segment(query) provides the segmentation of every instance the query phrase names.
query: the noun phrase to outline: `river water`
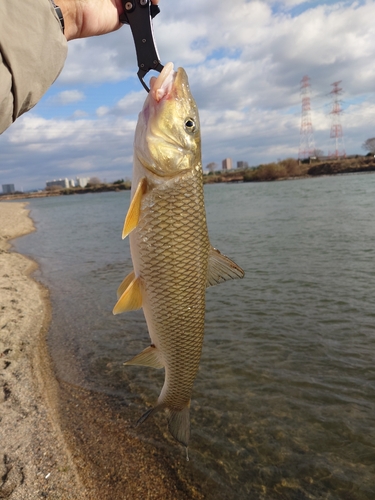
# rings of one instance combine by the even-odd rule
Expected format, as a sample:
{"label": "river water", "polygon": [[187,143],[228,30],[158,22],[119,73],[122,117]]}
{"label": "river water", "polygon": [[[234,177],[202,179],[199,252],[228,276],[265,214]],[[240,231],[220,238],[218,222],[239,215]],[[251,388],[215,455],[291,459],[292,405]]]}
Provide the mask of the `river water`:
{"label": "river water", "polygon": [[[217,490],[226,499],[323,499],[374,500],[375,493],[375,175],[349,175],[284,182],[212,185],[204,187],[210,239],[213,245],[236,261],[246,272],[245,278],[208,289],[205,340],[200,368],[194,388],[191,410],[192,432],[190,454],[192,466],[218,486],[215,495],[209,490],[205,492],[206,498],[218,498]],[[114,317],[111,312],[116,300],[116,288],[132,268],[127,240],[121,241],[122,225],[129,202],[129,192],[34,199],[30,201],[31,214],[38,231],[16,241],[16,250],[31,256],[41,264],[36,276],[50,288],[53,316],[48,342],[59,379],[126,400],[139,416],[156,400],[163,382],[163,373],[143,367],[123,367],[124,362],[149,344],[147,330],[141,310]],[[165,434],[165,420],[162,415],[157,418],[159,432],[153,438],[154,446],[169,449],[178,446]],[[141,439],[147,422],[137,430]]]}

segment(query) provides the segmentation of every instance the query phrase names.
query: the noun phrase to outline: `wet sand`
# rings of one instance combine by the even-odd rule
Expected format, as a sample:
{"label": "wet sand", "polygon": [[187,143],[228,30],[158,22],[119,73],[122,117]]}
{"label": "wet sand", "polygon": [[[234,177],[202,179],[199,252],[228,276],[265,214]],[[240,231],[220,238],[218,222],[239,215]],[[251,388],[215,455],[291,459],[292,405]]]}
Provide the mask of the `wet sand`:
{"label": "wet sand", "polygon": [[161,499],[180,500],[205,498],[203,491],[211,486],[193,465],[185,460],[180,448],[163,450],[152,445],[152,432],[160,432],[152,421],[141,437],[134,428],[135,415],[121,399],[97,393],[56,380],[46,344],[46,335],[50,319],[49,292],[29,276],[37,268],[34,262],[23,256],[11,251],[9,240],[33,231],[34,227],[25,203],[8,203],[0,202],[0,498],[23,500],[42,498],[73,500]]}

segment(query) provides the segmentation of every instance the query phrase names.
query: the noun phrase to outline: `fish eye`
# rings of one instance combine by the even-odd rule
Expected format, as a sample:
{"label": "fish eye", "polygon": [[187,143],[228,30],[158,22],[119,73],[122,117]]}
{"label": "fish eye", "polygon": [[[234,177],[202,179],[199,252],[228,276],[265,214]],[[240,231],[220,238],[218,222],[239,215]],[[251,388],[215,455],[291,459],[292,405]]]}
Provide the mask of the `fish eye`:
{"label": "fish eye", "polygon": [[191,118],[187,118],[184,125],[187,132],[191,133],[195,132],[196,128],[196,126],[195,121]]}

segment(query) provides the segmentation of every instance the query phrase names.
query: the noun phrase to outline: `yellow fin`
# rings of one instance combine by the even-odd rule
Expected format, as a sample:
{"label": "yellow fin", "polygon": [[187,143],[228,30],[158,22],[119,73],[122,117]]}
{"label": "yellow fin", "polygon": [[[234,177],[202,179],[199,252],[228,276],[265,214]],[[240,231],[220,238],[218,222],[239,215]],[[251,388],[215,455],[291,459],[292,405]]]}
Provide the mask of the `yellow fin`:
{"label": "yellow fin", "polygon": [[146,191],[147,186],[147,182],[146,178],[142,178],[139,183],[132,199],[130,205],[125,221],[122,234],[122,239],[126,238],[132,230],[136,228],[138,224],[139,220],[141,204],[142,196]]}
{"label": "yellow fin", "polygon": [[210,287],[231,279],[243,278],[245,273],[238,265],[219,251],[211,246],[209,254],[208,268],[207,275],[206,286]]}
{"label": "yellow fin", "polygon": [[135,310],[142,308],[142,298],[141,291],[140,282],[139,278],[134,278],[123,293],[114,307],[113,312],[114,315],[119,314],[123,312]]}
{"label": "yellow fin", "polygon": [[151,345],[130,360],[124,363],[124,365],[138,365],[147,366],[159,369],[164,367],[160,359],[159,351],[157,349],[154,345]]}
{"label": "yellow fin", "polygon": [[119,299],[128,287],[135,277],[134,271],[132,271],[129,275],[125,277],[125,278],[118,288],[117,293],[117,298]]}

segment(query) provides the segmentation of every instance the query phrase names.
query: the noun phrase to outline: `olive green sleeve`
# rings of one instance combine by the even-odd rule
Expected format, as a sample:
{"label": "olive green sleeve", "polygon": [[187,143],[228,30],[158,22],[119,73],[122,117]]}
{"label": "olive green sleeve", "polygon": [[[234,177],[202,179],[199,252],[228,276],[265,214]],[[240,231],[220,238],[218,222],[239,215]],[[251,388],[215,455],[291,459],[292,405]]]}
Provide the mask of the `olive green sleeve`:
{"label": "olive green sleeve", "polygon": [[56,79],[62,70],[67,54],[67,41],[61,30],[60,23],[49,0],[0,0],[0,133],[10,126],[17,118],[35,105]]}

